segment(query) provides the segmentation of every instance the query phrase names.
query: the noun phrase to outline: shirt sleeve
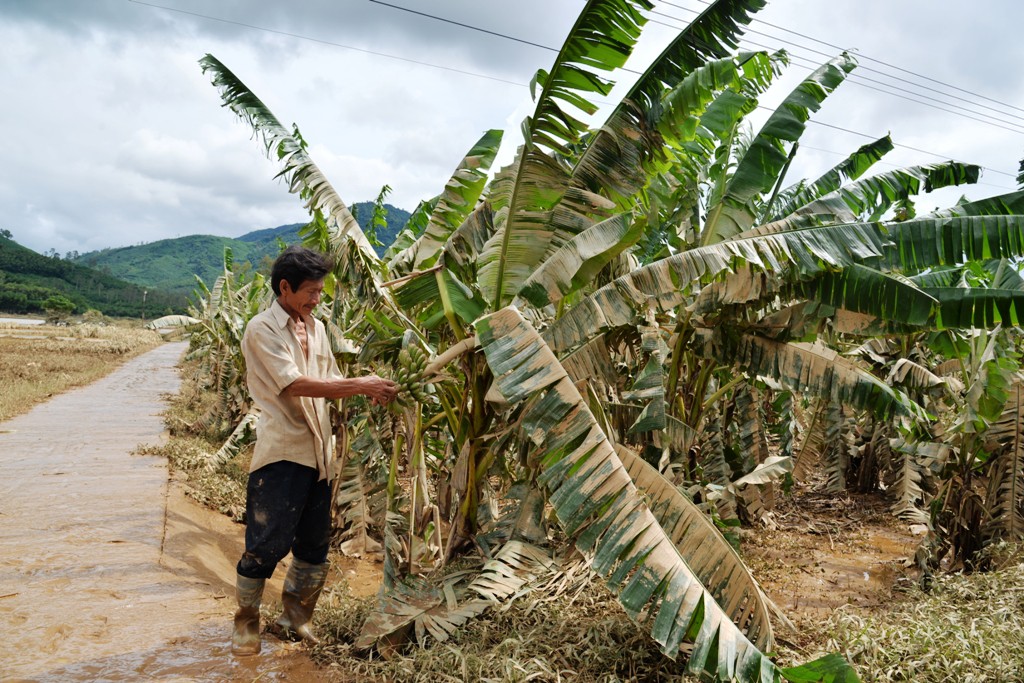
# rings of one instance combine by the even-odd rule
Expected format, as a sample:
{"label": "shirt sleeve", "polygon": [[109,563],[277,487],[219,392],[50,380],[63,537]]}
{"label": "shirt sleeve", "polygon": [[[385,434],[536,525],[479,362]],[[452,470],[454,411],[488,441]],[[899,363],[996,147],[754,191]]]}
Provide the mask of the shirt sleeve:
{"label": "shirt sleeve", "polygon": [[302,376],[293,356],[292,351],[286,338],[266,324],[258,324],[248,326],[243,337],[242,349],[246,360],[248,372],[252,372],[279,394],[287,387]]}

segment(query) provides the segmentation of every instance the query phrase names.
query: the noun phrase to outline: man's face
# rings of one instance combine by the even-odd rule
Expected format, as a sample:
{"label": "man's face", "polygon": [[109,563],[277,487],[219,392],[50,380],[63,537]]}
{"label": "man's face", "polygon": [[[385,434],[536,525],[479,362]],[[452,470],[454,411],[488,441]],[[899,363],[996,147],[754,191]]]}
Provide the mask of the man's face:
{"label": "man's face", "polygon": [[279,286],[281,293],[279,300],[285,310],[292,316],[298,315],[305,316],[310,315],[313,309],[319,304],[323,290],[324,280],[305,280],[297,289],[293,290],[287,280],[281,280]]}

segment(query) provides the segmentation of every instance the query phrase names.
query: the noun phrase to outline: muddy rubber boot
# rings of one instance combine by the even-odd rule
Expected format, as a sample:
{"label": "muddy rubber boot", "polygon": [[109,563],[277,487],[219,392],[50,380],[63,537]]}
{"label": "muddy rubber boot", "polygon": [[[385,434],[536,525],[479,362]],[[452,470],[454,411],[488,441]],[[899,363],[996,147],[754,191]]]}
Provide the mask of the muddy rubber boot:
{"label": "muddy rubber boot", "polygon": [[231,650],[235,656],[246,656],[258,654],[261,648],[260,637],[260,606],[265,583],[265,579],[256,579],[245,577],[239,574],[236,578],[236,596],[239,608],[234,617]]}
{"label": "muddy rubber boot", "polygon": [[276,623],[289,636],[294,634],[310,644],[317,645],[321,643],[311,630],[312,615],[326,579],[329,563],[315,565],[293,558],[285,579],[282,595],[283,612]]}

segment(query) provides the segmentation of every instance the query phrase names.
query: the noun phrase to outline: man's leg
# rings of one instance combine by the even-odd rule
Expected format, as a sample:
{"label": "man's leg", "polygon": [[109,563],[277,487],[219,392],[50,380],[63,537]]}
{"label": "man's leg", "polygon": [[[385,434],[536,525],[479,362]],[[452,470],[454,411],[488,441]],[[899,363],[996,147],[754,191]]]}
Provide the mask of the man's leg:
{"label": "man's leg", "polygon": [[239,608],[235,616],[232,638],[232,652],[238,655],[257,654],[260,650],[259,611],[265,580],[270,578],[279,561],[286,555],[294,540],[311,486],[316,483],[317,473],[315,469],[285,461],[279,461],[265,466],[250,474],[247,489],[245,551],[236,568],[236,592]]}
{"label": "man's leg", "polygon": [[327,556],[331,532],[330,499],[330,486],[327,481],[321,480],[314,485],[301,517],[292,549],[293,558],[286,577],[282,594],[283,612],[276,623],[287,631],[291,631],[312,644],[320,643],[311,629],[312,615],[326,579],[328,567]]}

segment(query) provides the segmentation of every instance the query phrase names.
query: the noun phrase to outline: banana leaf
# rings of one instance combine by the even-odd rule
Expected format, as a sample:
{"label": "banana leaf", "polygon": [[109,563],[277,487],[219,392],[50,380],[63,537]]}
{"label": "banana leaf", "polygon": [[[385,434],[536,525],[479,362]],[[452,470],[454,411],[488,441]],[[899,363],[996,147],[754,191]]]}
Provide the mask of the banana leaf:
{"label": "banana leaf", "polygon": [[722,680],[774,682],[783,672],[739,629],[692,571],[646,504],[608,439],[549,347],[515,309],[507,308],[478,320],[476,330],[499,391],[512,405],[530,399],[521,426],[534,445],[530,457],[540,468],[539,479],[549,492],[557,518],[582,552],[592,558],[592,570],[604,577],[628,614],[637,621],[645,613],[644,622],[667,656],[677,657],[684,642],[693,644],[688,660],[689,669]]}

